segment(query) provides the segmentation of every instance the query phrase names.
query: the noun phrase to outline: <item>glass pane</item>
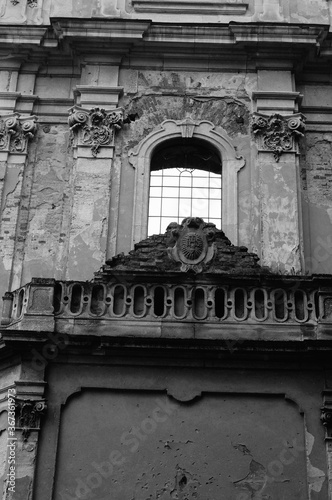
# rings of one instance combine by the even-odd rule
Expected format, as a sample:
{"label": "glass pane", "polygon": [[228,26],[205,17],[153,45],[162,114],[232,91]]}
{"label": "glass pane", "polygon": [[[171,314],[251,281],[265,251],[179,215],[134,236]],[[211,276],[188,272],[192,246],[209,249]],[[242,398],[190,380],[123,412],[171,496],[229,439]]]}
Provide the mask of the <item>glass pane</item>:
{"label": "glass pane", "polygon": [[179,214],[180,218],[184,218],[190,216],[191,214],[191,200],[189,199],[180,199],[179,202]]}
{"label": "glass pane", "polygon": [[150,187],[150,196],[153,197],[161,197],[161,187]]}
{"label": "glass pane", "polygon": [[210,189],[210,198],[220,199],[221,197],[221,190],[219,189]]}
{"label": "glass pane", "polygon": [[210,177],[210,188],[221,188],[221,181],[222,179],[220,175],[211,174]]}
{"label": "glass pane", "polygon": [[210,200],[209,205],[210,209],[209,211],[211,217],[211,215],[215,217],[221,216],[221,200]]}
{"label": "glass pane", "polygon": [[180,190],[180,195],[179,193],[180,198],[191,198],[191,188],[185,188],[181,187]]}
{"label": "glass pane", "polygon": [[197,177],[193,178],[193,186],[196,187],[207,187],[209,186],[209,182],[208,173],[207,173],[206,177]]}
{"label": "glass pane", "polygon": [[168,176],[170,177],[164,177],[163,180],[163,186],[174,186],[174,187],[179,185],[179,179],[178,175],[177,177]]}
{"label": "glass pane", "polygon": [[151,174],[150,182],[150,186],[160,186],[162,182],[162,177],[160,176],[152,176]]}
{"label": "glass pane", "polygon": [[163,199],[162,202],[162,215],[171,217],[169,216],[177,217],[178,215],[178,199]]}
{"label": "glass pane", "polygon": [[208,189],[204,188],[193,188],[192,192],[192,196],[195,198],[208,198]]}
{"label": "glass pane", "polygon": [[192,180],[191,176],[181,176],[180,179],[180,185],[184,187],[190,187],[192,184]]}
{"label": "glass pane", "polygon": [[160,218],[158,217],[150,217],[149,220],[148,229],[148,233],[149,235],[156,234],[160,234]]}
{"label": "glass pane", "polygon": [[155,216],[159,216],[161,211],[161,198],[150,198],[149,205],[149,215]]}
{"label": "glass pane", "polygon": [[174,197],[178,198],[179,196],[179,190],[178,188],[168,187],[163,187],[163,191],[162,192],[163,198],[167,198]]}
{"label": "glass pane", "polygon": [[205,218],[209,217],[208,216],[208,200],[204,199],[193,199],[192,202],[192,215],[195,216]]}

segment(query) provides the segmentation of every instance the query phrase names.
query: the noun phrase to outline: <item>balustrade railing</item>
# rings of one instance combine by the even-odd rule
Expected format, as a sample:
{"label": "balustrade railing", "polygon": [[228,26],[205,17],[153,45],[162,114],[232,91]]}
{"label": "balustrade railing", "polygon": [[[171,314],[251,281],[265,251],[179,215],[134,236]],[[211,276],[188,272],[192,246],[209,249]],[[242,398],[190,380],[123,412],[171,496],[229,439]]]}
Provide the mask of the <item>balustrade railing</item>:
{"label": "balustrade railing", "polygon": [[5,293],[2,322],[3,326],[19,321],[25,316],[40,316],[45,315],[63,319],[67,318],[115,320],[126,319],[143,319],[147,321],[167,321],[233,323],[316,324],[320,318],[325,318],[323,310],[329,310],[329,305],[332,301],[332,288],[320,293],[316,286],[272,286],[253,286],[194,284],[135,283],[137,284],[86,282],[64,282],[52,280],[48,285],[40,284],[41,279],[37,283],[33,282],[13,292]]}
{"label": "balustrade railing", "polygon": [[220,322],[250,322],[299,323],[316,322],[319,315],[317,292],[291,288],[289,290],[281,288],[228,286],[190,285],[138,284],[130,286],[119,284],[106,285],[106,284],[75,283],[57,282],[54,295],[55,299],[54,308],[55,317],[69,317],[115,319],[124,318],[130,318],[152,320],[207,321]]}

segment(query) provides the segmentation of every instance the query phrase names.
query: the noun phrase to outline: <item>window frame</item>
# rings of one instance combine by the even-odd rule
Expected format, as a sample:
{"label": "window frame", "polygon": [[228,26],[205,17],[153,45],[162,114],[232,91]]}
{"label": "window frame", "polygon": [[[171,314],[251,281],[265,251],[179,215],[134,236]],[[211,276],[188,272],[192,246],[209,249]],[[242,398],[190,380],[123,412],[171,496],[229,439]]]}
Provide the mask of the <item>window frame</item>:
{"label": "window frame", "polygon": [[146,238],[148,229],[148,214],[150,179],[150,166],[152,157],[155,150],[162,142],[178,138],[196,138],[209,144],[219,152],[222,163],[222,229],[233,244],[238,245],[238,172],[246,165],[243,156],[238,156],[232,143],[226,132],[220,127],[215,127],[213,123],[205,120],[196,122],[189,118],[183,120],[166,120],[161,123],[160,127],[152,132],[141,141],[136,149],[129,152],[129,160],[136,172],[135,183],[134,204],[133,208],[132,241],[133,245]]}

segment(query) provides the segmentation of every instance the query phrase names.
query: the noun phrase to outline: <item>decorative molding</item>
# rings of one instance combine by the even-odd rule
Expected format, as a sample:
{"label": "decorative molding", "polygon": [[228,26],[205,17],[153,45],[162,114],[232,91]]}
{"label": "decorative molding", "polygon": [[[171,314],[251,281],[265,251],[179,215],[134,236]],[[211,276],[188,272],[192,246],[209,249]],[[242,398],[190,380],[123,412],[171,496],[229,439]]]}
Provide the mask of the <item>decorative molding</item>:
{"label": "decorative molding", "polygon": [[203,2],[199,0],[193,0],[189,2],[181,0],[133,0],[134,9],[138,12],[178,13],[193,14],[203,15],[201,14],[231,15],[244,15],[248,8],[248,2],[236,0],[224,2],[219,2],[215,0],[211,0]]}
{"label": "decorative molding", "polygon": [[118,108],[107,112],[105,109],[93,108],[89,110],[78,106],[74,106],[69,111],[70,115],[68,119],[72,139],[73,147],[82,146],[89,147],[93,157],[97,157],[99,151],[102,146],[114,147],[114,137],[115,131],[120,130],[124,124],[123,115],[123,108]]}
{"label": "decorative molding", "polygon": [[147,234],[148,207],[151,158],[156,147],[165,141],[178,138],[184,138],[199,139],[212,146],[217,150],[220,156],[222,165],[222,228],[228,238],[236,245],[238,241],[238,183],[237,176],[240,169],[244,167],[245,161],[243,157],[238,155],[227,133],[220,127],[216,128],[214,124],[205,120],[195,122],[190,117],[180,121],[170,120],[165,120],[161,125],[142,140],[135,151],[129,152],[129,160],[136,171],[132,242],[137,243],[146,238]]}
{"label": "decorative molding", "polygon": [[272,115],[266,115],[259,113],[254,113],[252,116],[252,131],[259,138],[258,143],[258,147],[260,151],[272,152],[277,163],[280,159],[283,152],[297,152],[295,139],[300,136],[304,136],[305,124],[305,117],[300,113],[289,115],[281,115],[276,113]]}
{"label": "decorative molding", "polygon": [[14,114],[0,117],[0,151],[9,153],[20,154],[26,154],[27,152],[29,142],[35,135],[37,128],[37,123],[36,125],[37,117],[35,116],[31,116],[23,118],[17,113]]}
{"label": "decorative molding", "polygon": [[206,223],[200,218],[189,217],[184,219],[181,225],[173,222],[171,232],[176,242],[174,246],[168,248],[168,256],[177,262],[181,262],[181,272],[193,271],[199,274],[203,269],[202,265],[211,261],[215,253],[216,249],[214,242],[216,228],[214,224]]}
{"label": "decorative molding", "polygon": [[41,25],[43,22],[43,12],[45,12],[45,6],[43,0],[2,0],[0,8],[0,23],[15,24],[28,24],[30,29],[32,25]]}
{"label": "decorative molding", "polygon": [[45,413],[47,409],[47,405],[45,399],[34,400],[28,399],[21,399],[15,398],[16,414],[16,428],[22,431],[23,441],[27,441],[32,431],[36,431],[40,430],[40,422],[41,418]]}

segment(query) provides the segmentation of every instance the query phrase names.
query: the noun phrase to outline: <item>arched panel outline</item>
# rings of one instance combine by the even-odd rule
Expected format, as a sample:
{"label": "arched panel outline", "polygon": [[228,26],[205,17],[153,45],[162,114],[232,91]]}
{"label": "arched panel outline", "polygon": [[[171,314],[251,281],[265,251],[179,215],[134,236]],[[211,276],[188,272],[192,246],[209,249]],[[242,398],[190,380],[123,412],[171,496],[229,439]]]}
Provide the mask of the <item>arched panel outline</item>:
{"label": "arched panel outline", "polygon": [[219,152],[222,162],[222,229],[233,244],[238,245],[238,173],[245,164],[244,157],[238,156],[229,136],[219,126],[217,131],[214,124],[205,120],[197,122],[187,118],[181,121],[169,120],[162,122],[159,129],[152,132],[140,142],[136,150],[129,153],[129,160],[136,171],[132,239],[134,245],[147,237],[148,209],[151,159],[156,147],[166,140],[178,138],[187,138],[200,139],[213,146]]}

